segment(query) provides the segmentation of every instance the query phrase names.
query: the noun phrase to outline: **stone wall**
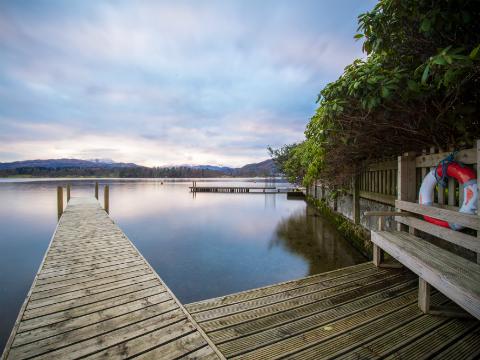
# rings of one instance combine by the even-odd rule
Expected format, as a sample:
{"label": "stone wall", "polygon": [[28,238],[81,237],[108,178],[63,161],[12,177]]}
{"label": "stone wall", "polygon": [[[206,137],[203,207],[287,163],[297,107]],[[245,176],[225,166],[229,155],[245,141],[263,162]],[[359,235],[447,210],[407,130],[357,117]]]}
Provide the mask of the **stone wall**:
{"label": "stone wall", "polygon": [[[346,193],[337,193],[336,196],[329,190],[316,184],[316,190],[314,185],[307,189],[307,194],[317,199],[323,199],[328,204],[329,208],[353,222],[353,195]],[[394,207],[390,205],[367,199],[361,198],[359,199],[360,211],[360,225],[367,230],[377,230],[377,225],[378,217],[367,217],[363,215],[366,211],[395,211]],[[395,224],[391,217],[385,217],[385,228],[394,230]]]}

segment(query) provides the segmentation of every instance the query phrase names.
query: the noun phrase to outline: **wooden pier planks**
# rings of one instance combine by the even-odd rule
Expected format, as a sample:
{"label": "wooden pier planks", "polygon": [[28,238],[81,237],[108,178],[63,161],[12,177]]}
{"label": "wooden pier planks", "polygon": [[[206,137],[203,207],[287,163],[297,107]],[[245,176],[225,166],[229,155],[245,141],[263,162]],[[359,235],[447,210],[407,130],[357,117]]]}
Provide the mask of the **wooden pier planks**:
{"label": "wooden pier planks", "polygon": [[171,292],[116,224],[109,217],[95,198],[72,198],[60,220],[42,264],[20,313],[2,357],[8,359],[46,358],[73,359],[82,357],[93,358],[124,358],[137,356],[154,359],[175,359],[179,358],[218,359],[223,357]]}
{"label": "wooden pier planks", "polygon": [[[366,263],[297,280],[185,305],[188,310],[227,359],[276,359],[280,358],[305,359],[352,359],[391,358],[420,359],[432,356],[441,359],[448,359],[456,352],[473,357],[480,356],[480,322],[473,319],[456,319],[422,314],[417,306],[418,278],[408,271],[395,269],[377,269],[371,264]],[[437,292],[431,297],[435,305],[452,304],[447,298]]]}

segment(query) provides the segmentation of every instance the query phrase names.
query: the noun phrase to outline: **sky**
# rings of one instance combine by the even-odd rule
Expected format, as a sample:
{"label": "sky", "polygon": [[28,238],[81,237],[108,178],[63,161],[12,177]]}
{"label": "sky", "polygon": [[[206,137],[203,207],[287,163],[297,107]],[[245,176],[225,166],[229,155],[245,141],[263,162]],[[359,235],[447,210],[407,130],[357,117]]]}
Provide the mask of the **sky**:
{"label": "sky", "polygon": [[355,58],[363,57],[360,42],[353,40],[357,27],[357,16],[373,7],[375,1],[325,0],[151,1],[51,1],[0,0],[0,162],[52,158],[107,159],[150,166],[181,164],[239,166],[268,159],[267,146],[277,147],[303,139],[305,126],[315,111],[317,95],[326,84],[337,79]]}

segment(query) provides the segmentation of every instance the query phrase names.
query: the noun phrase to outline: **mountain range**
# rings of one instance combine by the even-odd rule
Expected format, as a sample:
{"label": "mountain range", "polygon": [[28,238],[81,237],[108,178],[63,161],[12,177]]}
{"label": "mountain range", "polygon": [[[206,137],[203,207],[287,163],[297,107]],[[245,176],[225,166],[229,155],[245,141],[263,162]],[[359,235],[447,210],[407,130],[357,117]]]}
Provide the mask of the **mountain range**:
{"label": "mountain range", "polygon": [[210,165],[176,165],[157,168],[151,168],[131,163],[114,162],[113,160],[105,159],[82,160],[80,159],[48,159],[46,160],[30,160],[10,162],[0,162],[0,176],[19,175],[27,175],[40,176],[60,174],[74,175],[76,171],[79,175],[88,175],[98,173],[104,174],[108,171],[123,174],[131,175],[142,173],[148,174],[150,170],[155,170],[155,173],[174,174],[180,173],[189,176],[197,174],[200,176],[267,176],[278,174],[273,160],[269,159],[258,163],[251,163],[239,168]]}
{"label": "mountain range", "polygon": [[133,163],[119,163],[108,160],[92,160],[70,159],[49,159],[45,160],[30,160],[0,163],[0,170],[4,170],[33,167],[50,169],[71,168],[123,168],[136,167],[140,166]]}

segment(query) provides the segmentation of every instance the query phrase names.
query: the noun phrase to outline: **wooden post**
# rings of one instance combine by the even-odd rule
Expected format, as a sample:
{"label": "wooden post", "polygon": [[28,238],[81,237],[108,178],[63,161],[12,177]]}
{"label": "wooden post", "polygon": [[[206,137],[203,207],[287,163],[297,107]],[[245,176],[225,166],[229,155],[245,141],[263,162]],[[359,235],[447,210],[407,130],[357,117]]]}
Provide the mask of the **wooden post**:
{"label": "wooden post", "polygon": [[382,261],[382,251],[380,247],[373,243],[372,253],[373,257],[373,261],[372,259],[373,264],[377,267],[380,267],[380,265]]}
{"label": "wooden post", "polygon": [[99,186],[98,182],[95,182],[95,197],[98,201],[99,197]]}
{"label": "wooden post", "polygon": [[360,180],[358,176],[353,177],[353,188],[352,207],[352,211],[353,219],[355,224],[360,224],[360,195],[359,197],[360,189]]}
{"label": "wooden post", "polygon": [[[445,204],[445,188],[440,184],[438,184],[438,203],[442,205]],[[439,148],[439,153],[442,153],[443,151],[443,149]]]}
{"label": "wooden post", "polygon": [[67,191],[67,203],[68,203],[71,197],[71,185],[69,184],[68,183],[66,187]]}
{"label": "wooden post", "polygon": [[[456,200],[455,191],[456,186],[454,178],[450,177],[449,176],[447,184],[448,190],[448,197],[447,199],[448,205],[455,206],[456,204]],[[449,151],[453,151],[454,149],[455,148],[451,147],[450,146]]]}
{"label": "wooden post", "polygon": [[57,186],[57,218],[59,221],[63,212],[63,187],[59,186],[58,188]]}
{"label": "wooden post", "polygon": [[385,218],[381,216],[379,216],[378,221],[378,230],[379,232],[384,230],[385,222]]}
{"label": "wooden post", "polygon": [[426,281],[421,278],[419,278],[419,288],[418,301],[418,305],[422,312],[427,313],[429,312],[430,308],[430,286]]}
{"label": "wooden post", "polygon": [[[477,188],[480,189],[480,139],[478,139],[476,144],[477,152],[477,159],[476,163],[477,173]],[[480,196],[478,197],[477,210],[477,214],[480,218]],[[480,253],[477,253],[477,263],[480,264]],[[477,237],[480,242],[480,230],[477,230]]]}
{"label": "wooden post", "polygon": [[[381,264],[383,260],[383,252],[381,248],[374,243],[372,243],[373,246],[372,251],[373,259],[373,263],[376,267],[380,267]],[[378,227],[377,229],[379,232],[384,230],[384,221],[385,221],[383,216],[379,216],[378,219]]]}
{"label": "wooden post", "polygon": [[[397,196],[398,200],[402,200],[406,201],[415,202],[416,200],[416,175],[415,156],[415,152],[410,152],[398,157],[398,180],[397,184],[398,188],[398,194]],[[397,224],[398,230],[406,230],[405,226],[401,224]],[[414,230],[412,227],[408,232],[413,232]]]}
{"label": "wooden post", "polygon": [[104,190],[104,208],[108,215],[109,211],[109,185],[105,185]]}

